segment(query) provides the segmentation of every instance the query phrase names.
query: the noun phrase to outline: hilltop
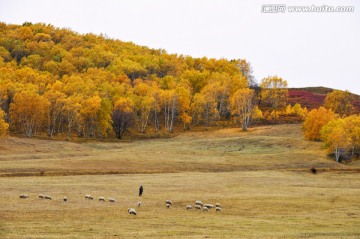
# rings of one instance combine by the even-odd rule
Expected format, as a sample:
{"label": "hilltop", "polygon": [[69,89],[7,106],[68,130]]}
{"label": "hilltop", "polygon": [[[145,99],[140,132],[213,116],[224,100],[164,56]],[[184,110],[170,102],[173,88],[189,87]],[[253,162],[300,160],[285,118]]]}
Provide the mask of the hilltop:
{"label": "hilltop", "polygon": [[[295,105],[293,104],[299,103],[303,106],[307,107],[308,109],[312,109],[317,108],[323,105],[324,105],[325,98],[327,94],[332,92],[335,89],[324,87],[306,87],[304,88],[289,88],[288,100],[290,104]],[[352,103],[358,113],[360,112],[360,96],[355,94],[352,94],[354,98],[354,100]]]}

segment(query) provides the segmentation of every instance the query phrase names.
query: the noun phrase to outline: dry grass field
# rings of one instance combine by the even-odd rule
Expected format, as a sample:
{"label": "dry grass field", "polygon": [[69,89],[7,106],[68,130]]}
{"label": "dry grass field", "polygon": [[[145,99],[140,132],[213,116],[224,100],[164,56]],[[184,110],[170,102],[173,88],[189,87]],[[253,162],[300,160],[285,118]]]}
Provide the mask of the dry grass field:
{"label": "dry grass field", "polygon": [[[97,142],[76,143],[22,138],[10,138],[0,142],[0,238],[360,238],[360,178],[358,161],[348,165],[338,164],[328,157],[321,143],[310,142],[302,139],[300,125],[278,125],[254,128],[245,133],[237,129],[226,129],[208,132],[189,132],[170,139],[143,140],[117,143]],[[218,202],[222,205],[222,211],[217,213],[213,208],[208,212],[184,209],[187,204],[194,204],[195,199],[214,204]],[[142,206],[137,208],[139,184],[144,186],[144,194],[141,198]],[[99,196],[116,198],[115,203],[97,201]],[[53,200],[38,199],[39,193],[52,195]],[[129,215],[126,210],[133,206],[139,213],[135,216]],[[167,199],[173,200],[173,207],[169,209],[164,206]],[[96,197],[93,201],[83,198],[87,193]],[[19,194],[29,194],[29,199],[20,199]],[[317,174],[309,173],[312,167],[319,169]],[[68,202],[61,201],[64,196],[68,197]]]}

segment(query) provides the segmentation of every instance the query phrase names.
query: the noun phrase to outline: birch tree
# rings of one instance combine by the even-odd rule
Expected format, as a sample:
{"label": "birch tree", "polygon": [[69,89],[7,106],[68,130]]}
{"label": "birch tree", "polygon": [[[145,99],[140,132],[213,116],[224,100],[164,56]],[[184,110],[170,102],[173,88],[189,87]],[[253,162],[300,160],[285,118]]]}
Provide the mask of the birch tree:
{"label": "birch tree", "polygon": [[254,90],[246,88],[244,89],[240,89],[236,91],[233,95],[231,99],[231,105],[233,110],[233,114],[238,115],[239,118],[242,126],[242,130],[246,131],[250,122],[254,106]]}

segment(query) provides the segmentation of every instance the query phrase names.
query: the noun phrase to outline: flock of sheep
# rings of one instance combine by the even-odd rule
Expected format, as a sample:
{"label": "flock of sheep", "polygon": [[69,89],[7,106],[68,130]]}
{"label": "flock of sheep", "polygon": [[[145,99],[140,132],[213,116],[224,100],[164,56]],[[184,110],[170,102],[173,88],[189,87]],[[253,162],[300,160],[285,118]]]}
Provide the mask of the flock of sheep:
{"label": "flock of sheep", "polygon": [[[216,212],[221,212],[221,207],[220,203],[216,203],[215,206],[212,204],[205,204],[198,200],[194,202],[196,203],[195,204],[194,208],[197,209],[202,210],[207,212],[214,207]],[[172,205],[172,201],[170,200],[166,200],[165,203],[167,208],[170,208]],[[186,209],[189,210],[193,209],[192,205],[188,204],[187,206],[186,204]]]}
{"label": "flock of sheep", "polygon": [[[201,211],[207,212],[214,207],[216,212],[221,212],[221,205],[218,203],[214,204],[216,205],[206,203],[206,204],[202,203],[202,202],[198,200],[196,201],[195,202],[194,209],[203,210]],[[38,198],[43,199],[52,200],[52,197],[48,195],[40,194],[39,194]],[[128,213],[131,215],[137,215],[137,211],[133,208],[128,208]],[[165,203],[166,208],[170,208],[174,205],[173,204],[171,200],[166,200]],[[90,200],[94,200],[94,196],[88,194],[86,196],[85,194],[85,199]],[[25,194],[21,194],[19,199],[24,199],[29,198],[29,195]],[[98,197],[98,201],[100,202],[104,202],[106,201],[105,197],[101,196],[102,197]],[[113,198],[108,198],[108,202],[114,203],[117,201]],[[186,205],[186,210],[192,210],[193,206],[189,204],[190,205]],[[142,204],[140,200],[137,204],[138,208],[140,208]],[[64,197],[63,199],[64,203],[68,201],[68,197]]]}

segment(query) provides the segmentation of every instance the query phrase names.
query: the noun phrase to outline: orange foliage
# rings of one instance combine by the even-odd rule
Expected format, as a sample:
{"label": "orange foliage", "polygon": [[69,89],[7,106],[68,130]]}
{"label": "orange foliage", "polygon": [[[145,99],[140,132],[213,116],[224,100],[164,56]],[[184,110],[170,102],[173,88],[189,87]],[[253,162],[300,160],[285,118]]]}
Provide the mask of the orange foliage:
{"label": "orange foliage", "polygon": [[336,118],[336,117],[335,113],[331,110],[325,109],[324,107],[320,107],[320,108],[312,110],[309,112],[305,120],[303,125],[304,133],[305,138],[306,138],[310,140],[319,140],[321,139],[320,132],[321,128],[325,125],[330,121]]}

